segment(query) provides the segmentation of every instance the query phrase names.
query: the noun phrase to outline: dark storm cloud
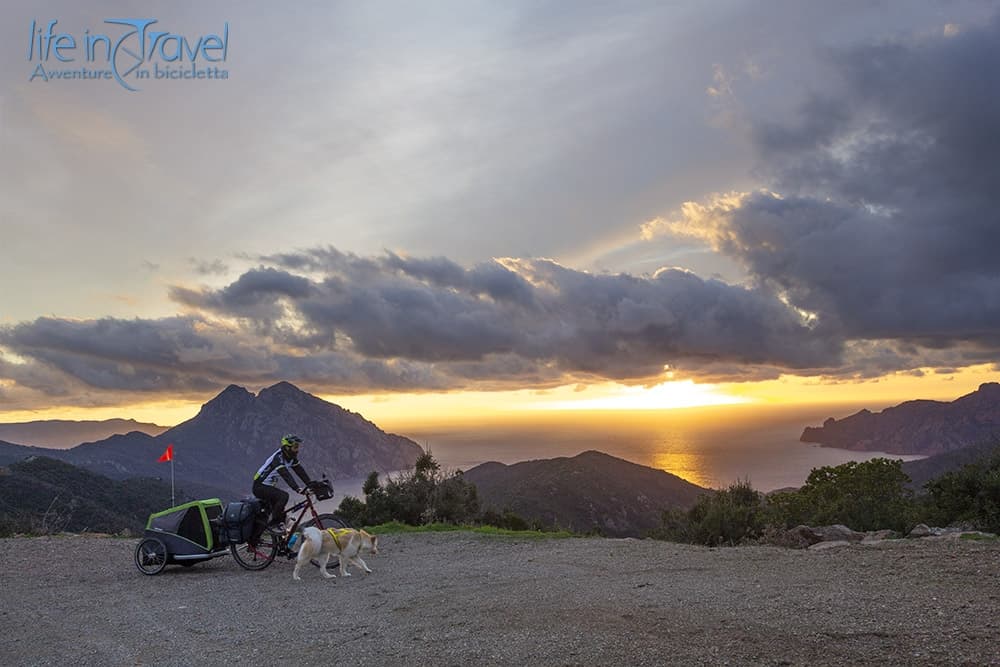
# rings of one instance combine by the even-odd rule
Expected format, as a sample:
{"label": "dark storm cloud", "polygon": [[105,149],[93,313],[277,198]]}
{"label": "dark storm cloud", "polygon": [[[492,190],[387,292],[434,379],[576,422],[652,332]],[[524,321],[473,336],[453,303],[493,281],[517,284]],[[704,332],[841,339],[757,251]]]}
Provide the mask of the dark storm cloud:
{"label": "dark storm cloud", "polygon": [[24,359],[17,364],[0,358],[0,378],[14,381],[19,387],[55,397],[98,389],[103,392],[193,394],[201,395],[233,382],[260,386],[281,378],[320,388],[352,390],[416,388],[441,389],[450,386],[442,374],[429,365],[403,360],[382,361],[334,351],[306,355],[277,349],[272,340],[249,332],[195,318],[178,317],[154,320],[112,320],[73,321],[47,318],[0,329],[0,346]]}
{"label": "dark storm cloud", "polygon": [[[280,378],[331,391],[392,389],[507,388],[556,385],[569,381],[611,379],[631,381],[661,378],[665,365],[721,363],[810,368],[838,362],[840,344],[804,326],[798,315],[769,293],[700,278],[682,270],[663,270],[651,277],[596,275],[570,269],[548,260],[503,260],[466,269],[445,259],[407,259],[390,253],[378,258],[359,258],[327,249],[305,254],[300,265],[312,267],[310,279],[267,266],[251,270],[223,289],[173,289],[172,297],[205,315],[152,320],[116,320],[73,321],[45,318],[0,329],[0,345],[30,363],[0,367],[0,375],[15,379],[48,372],[103,390],[196,391],[231,382],[257,384]],[[281,264],[298,263],[298,258],[286,255]]]}
{"label": "dark storm cloud", "polygon": [[[995,160],[1000,151],[1000,91],[995,74],[1000,70],[1000,17],[979,29],[860,48],[831,55],[840,82],[812,95],[792,120],[757,122],[755,134],[761,157],[760,173],[768,175],[770,192],[753,193],[732,208],[720,207],[694,222],[693,233],[709,239],[717,249],[741,261],[760,284],[784,294],[792,304],[817,315],[819,328],[850,340],[906,340],[929,350],[969,343],[990,349],[995,357],[1000,337],[1000,197]],[[906,354],[871,368],[906,367]]]}
{"label": "dark storm cloud", "polygon": [[[426,260],[403,259],[393,254],[365,260],[324,250],[326,274],[298,297],[285,302],[305,328],[365,357],[429,362],[482,362],[490,355],[510,355],[539,364],[555,364],[564,372],[622,379],[657,375],[665,365],[686,358],[716,358],[749,363],[774,363],[793,368],[810,367],[836,362],[839,344],[809,330],[794,312],[767,292],[736,287],[678,270],[664,270],[651,277],[596,275],[570,269],[546,260],[503,260],[466,269],[442,258]],[[186,304],[198,304],[220,315],[247,317],[246,309],[223,298],[230,288],[184,295]],[[285,256],[285,263],[319,265]],[[479,375],[464,364],[465,373]]]}

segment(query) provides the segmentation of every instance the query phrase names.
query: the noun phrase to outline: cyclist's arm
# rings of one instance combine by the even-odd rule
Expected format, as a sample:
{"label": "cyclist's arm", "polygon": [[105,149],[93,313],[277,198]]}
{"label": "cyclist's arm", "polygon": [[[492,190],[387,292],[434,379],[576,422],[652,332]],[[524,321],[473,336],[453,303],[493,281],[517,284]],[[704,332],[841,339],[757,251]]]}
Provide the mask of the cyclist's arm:
{"label": "cyclist's arm", "polygon": [[293,477],[286,467],[283,466],[277,469],[279,473],[289,487],[293,490],[299,491],[299,487],[296,483]]}
{"label": "cyclist's arm", "polygon": [[306,487],[310,484],[311,480],[302,465],[297,461],[292,464],[292,468],[303,482]]}

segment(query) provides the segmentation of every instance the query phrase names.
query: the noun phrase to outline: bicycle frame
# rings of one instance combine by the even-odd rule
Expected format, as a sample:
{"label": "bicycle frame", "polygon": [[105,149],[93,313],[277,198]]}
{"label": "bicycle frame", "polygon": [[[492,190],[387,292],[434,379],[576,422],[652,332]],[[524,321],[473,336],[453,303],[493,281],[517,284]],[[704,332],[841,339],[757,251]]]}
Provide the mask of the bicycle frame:
{"label": "bicycle frame", "polygon": [[[294,558],[296,554],[288,548],[288,541],[297,531],[308,513],[310,523],[322,529],[326,528],[347,527],[345,523],[333,514],[321,514],[317,512],[313,498],[315,491],[309,489],[302,500],[285,509],[287,523],[288,517],[295,516],[294,520],[284,533],[279,533],[268,527],[263,527],[260,535],[266,533],[270,535],[267,545],[259,549],[256,538],[243,544],[242,548],[246,553],[241,556],[241,545],[230,545],[230,552],[241,567],[250,570],[258,570],[266,568],[279,556]],[[325,500],[333,496],[332,490],[328,485],[321,497]],[[318,565],[318,561],[311,559],[313,565]]]}
{"label": "bicycle frame", "polygon": [[312,500],[311,493],[307,493],[305,499],[286,509],[286,516],[289,516],[300,510],[302,510],[291,526],[286,529],[285,533],[282,537],[282,546],[286,543],[289,536],[293,534],[299,526],[308,509],[311,514],[313,520],[319,523],[319,515],[316,511]]}

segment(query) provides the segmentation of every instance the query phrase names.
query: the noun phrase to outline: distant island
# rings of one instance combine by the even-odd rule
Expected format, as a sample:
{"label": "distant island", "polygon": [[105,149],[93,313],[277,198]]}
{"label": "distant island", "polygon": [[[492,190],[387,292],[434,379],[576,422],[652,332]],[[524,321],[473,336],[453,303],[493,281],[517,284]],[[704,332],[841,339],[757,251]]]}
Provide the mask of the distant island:
{"label": "distant island", "polygon": [[826,419],[821,427],[805,427],[799,441],[820,444],[824,446],[859,451],[873,451],[931,456],[957,450],[1000,434],[1000,384],[992,382],[980,385],[978,390],[950,402],[923,400],[908,401],[876,413],[865,409],[840,420],[832,418]]}

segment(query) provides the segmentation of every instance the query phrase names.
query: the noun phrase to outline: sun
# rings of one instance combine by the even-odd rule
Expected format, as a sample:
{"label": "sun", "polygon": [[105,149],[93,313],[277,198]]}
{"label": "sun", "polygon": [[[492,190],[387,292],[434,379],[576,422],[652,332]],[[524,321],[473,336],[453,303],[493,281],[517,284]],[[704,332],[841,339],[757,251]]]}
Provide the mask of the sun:
{"label": "sun", "polygon": [[697,384],[691,380],[667,381],[652,387],[626,386],[617,384],[603,385],[599,388],[592,388],[588,393],[598,392],[602,395],[585,398],[539,402],[536,408],[551,410],[657,410],[737,404],[751,402],[749,398],[730,395],[723,392],[715,384]]}

